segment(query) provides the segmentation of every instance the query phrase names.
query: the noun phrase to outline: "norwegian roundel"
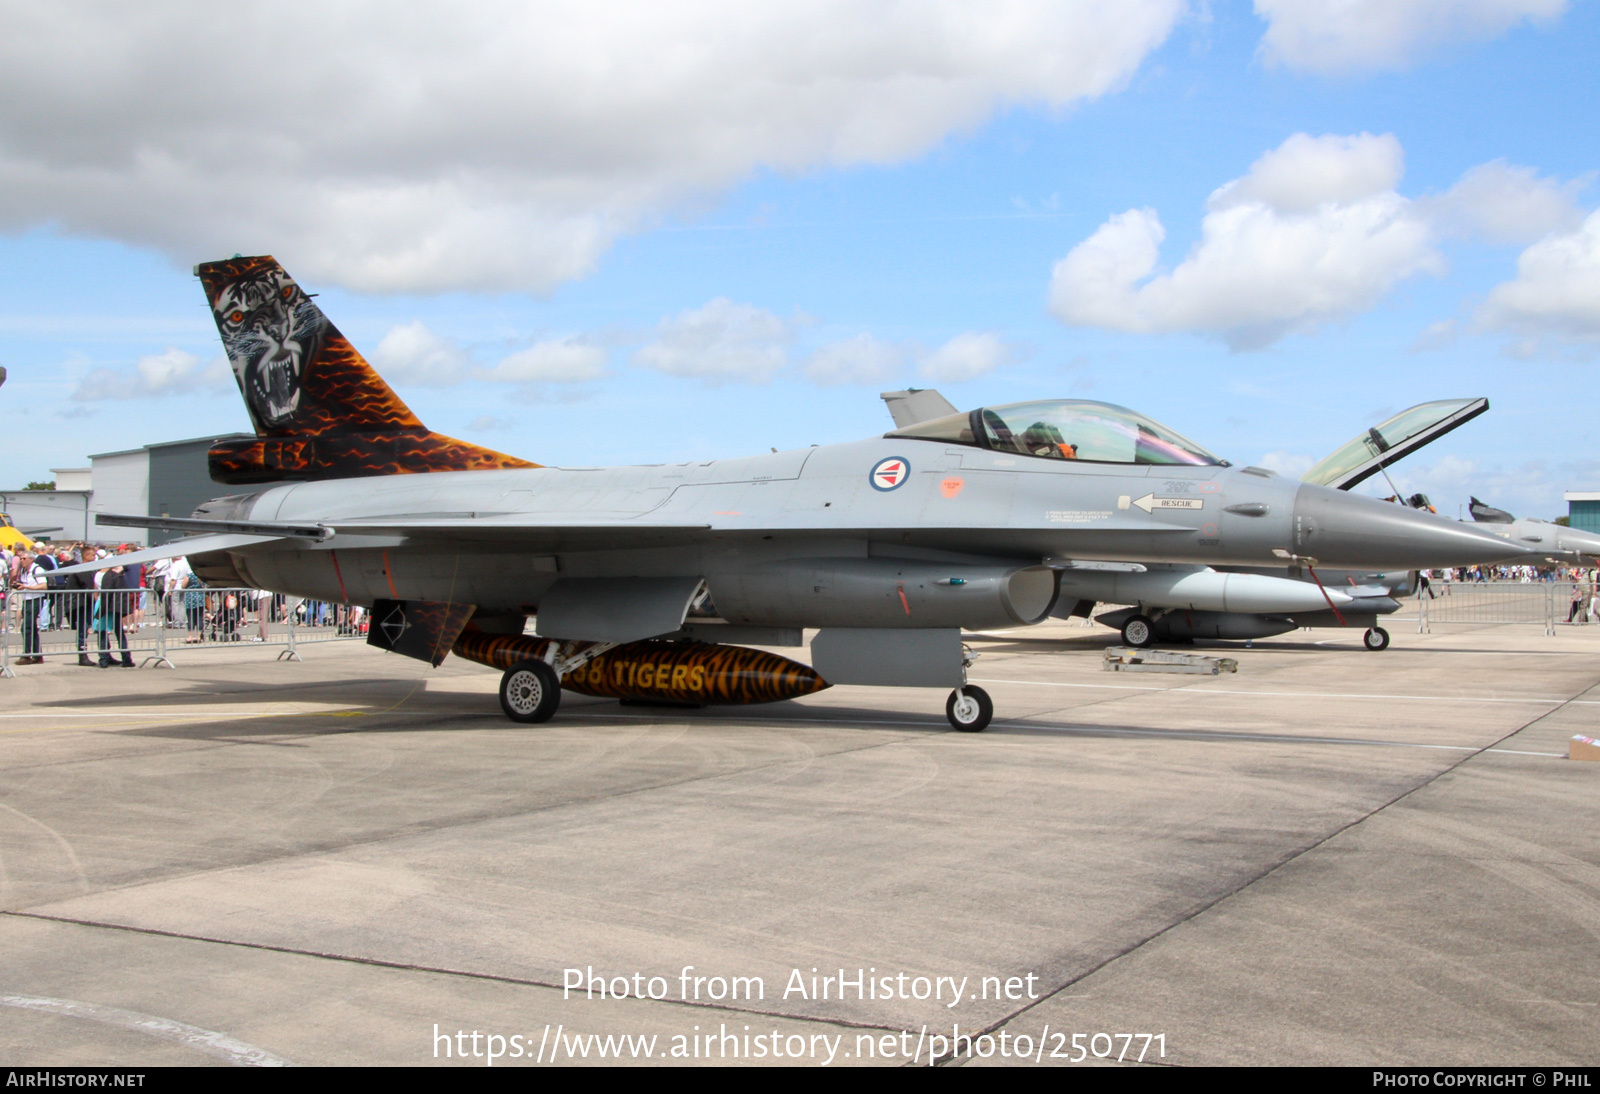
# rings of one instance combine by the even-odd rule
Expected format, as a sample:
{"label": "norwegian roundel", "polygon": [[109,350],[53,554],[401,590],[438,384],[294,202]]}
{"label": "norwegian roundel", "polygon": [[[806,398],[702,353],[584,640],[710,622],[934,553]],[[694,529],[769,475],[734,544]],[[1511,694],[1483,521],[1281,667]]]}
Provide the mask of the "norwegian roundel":
{"label": "norwegian roundel", "polygon": [[889,491],[897,488],[904,483],[909,476],[910,468],[909,461],[901,457],[889,457],[881,460],[873,466],[869,476],[872,486],[879,491]]}

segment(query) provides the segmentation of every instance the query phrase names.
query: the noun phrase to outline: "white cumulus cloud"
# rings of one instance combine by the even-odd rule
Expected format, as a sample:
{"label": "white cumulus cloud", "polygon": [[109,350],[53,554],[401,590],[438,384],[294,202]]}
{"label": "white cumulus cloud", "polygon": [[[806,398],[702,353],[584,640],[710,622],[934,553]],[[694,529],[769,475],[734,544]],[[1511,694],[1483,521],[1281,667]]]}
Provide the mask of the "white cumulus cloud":
{"label": "white cumulus cloud", "polygon": [[924,357],[919,368],[921,375],[927,379],[938,382],[959,382],[974,379],[1013,361],[1017,355],[1015,347],[993,332],[967,332],[956,336]]}
{"label": "white cumulus cloud", "polygon": [[874,384],[889,382],[900,372],[904,355],[901,347],[866,333],[822,346],[807,361],[804,370],[807,377],[817,383],[827,385],[855,383]]}
{"label": "white cumulus cloud", "polygon": [[1470,169],[1444,194],[1417,202],[1419,208],[1443,231],[1504,244],[1530,244],[1553,232],[1569,232],[1581,225],[1583,212],[1575,199],[1591,179],[1583,178],[1563,182],[1538,176],[1534,169],[1497,160]]}
{"label": "white cumulus cloud", "polygon": [[1307,471],[1318,462],[1319,458],[1299,453],[1294,453],[1287,450],[1277,450],[1267,453],[1256,462],[1257,466],[1273,471],[1287,478],[1298,479]]}
{"label": "white cumulus cloud", "polygon": [[132,369],[97,368],[81,379],[69,398],[75,402],[88,402],[157,397],[226,389],[233,375],[224,357],[219,356],[206,363],[191,353],[175,348],[169,348],[162,353],[140,357]]}
{"label": "white cumulus cloud", "polygon": [[1567,0],[1255,0],[1255,12],[1269,23],[1261,45],[1261,54],[1268,63],[1326,73],[1354,72],[1404,68],[1429,49],[1450,43],[1480,41],[1495,37],[1522,22],[1547,23],[1565,13]]}
{"label": "white cumulus cloud", "polygon": [[468,364],[468,355],[459,345],[432,332],[419,320],[392,327],[373,351],[372,362],[384,378],[391,383],[425,386],[446,386],[458,383],[462,379]]}
{"label": "white cumulus cloud", "polygon": [[541,341],[505,357],[492,368],[479,371],[483,379],[517,383],[577,383],[600,379],[605,376],[606,350],[578,335]]}
{"label": "white cumulus cloud", "polygon": [[1516,351],[1526,354],[1537,352],[1544,339],[1573,340],[1589,343],[1600,340],[1600,211],[1592,212],[1575,231],[1549,235],[1522,252],[1517,263],[1517,278],[1494,287],[1476,316],[1482,327],[1507,330],[1524,336]]}
{"label": "white cumulus cloud", "polygon": [[1214,191],[1201,227],[1201,240],[1175,269],[1158,272],[1159,252],[1166,231],[1154,209],[1134,209],[1114,216],[1055,265],[1049,292],[1051,312],[1065,324],[1144,333],[1188,331],[1218,334],[1236,349],[1260,348],[1286,336],[1365,310],[1400,280],[1421,272],[1442,272],[1444,262],[1432,245],[1433,229],[1394,188],[1402,168],[1401,148],[1393,136],[1296,136],[1260,158],[1245,176]]}
{"label": "white cumulus cloud", "polygon": [[653,341],[633,352],[634,364],[671,375],[701,379],[712,383],[769,381],[788,361],[788,344],[794,335],[789,323],[767,310],[719,297],[696,309],[690,309],[660,322]]}
{"label": "white cumulus cloud", "polygon": [[1403,174],[1403,150],[1393,134],[1313,137],[1299,132],[1257,159],[1246,175],[1217,189],[1207,203],[1212,210],[1247,204],[1261,204],[1285,214],[1312,213],[1325,204],[1351,204],[1395,188]]}
{"label": "white cumulus cloud", "polygon": [[304,0],[232,5],[224,17],[194,0],[149,5],[7,4],[0,61],[0,229],[48,225],[160,249],[183,265],[236,252],[275,254],[299,279],[368,291],[517,290],[541,292],[589,272],[618,235],[719,192],[764,168],[783,172],[905,161],[1013,103],[1063,107],[1116,90],[1168,35],[1184,8],[1183,0],[996,0],[980,6],[959,0],[660,0],[491,0],[467,5],[417,0],[403,7],[363,0],[331,5]]}

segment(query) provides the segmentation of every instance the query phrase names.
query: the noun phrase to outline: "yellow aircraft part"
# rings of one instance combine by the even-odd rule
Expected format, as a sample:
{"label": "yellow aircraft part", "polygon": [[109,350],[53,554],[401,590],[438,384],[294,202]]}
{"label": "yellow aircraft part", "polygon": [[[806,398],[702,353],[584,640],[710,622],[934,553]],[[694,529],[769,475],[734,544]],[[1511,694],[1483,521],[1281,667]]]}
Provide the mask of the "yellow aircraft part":
{"label": "yellow aircraft part", "polygon": [[8,515],[0,514],[0,544],[10,550],[27,549],[32,550],[35,546],[35,541],[16,528]]}

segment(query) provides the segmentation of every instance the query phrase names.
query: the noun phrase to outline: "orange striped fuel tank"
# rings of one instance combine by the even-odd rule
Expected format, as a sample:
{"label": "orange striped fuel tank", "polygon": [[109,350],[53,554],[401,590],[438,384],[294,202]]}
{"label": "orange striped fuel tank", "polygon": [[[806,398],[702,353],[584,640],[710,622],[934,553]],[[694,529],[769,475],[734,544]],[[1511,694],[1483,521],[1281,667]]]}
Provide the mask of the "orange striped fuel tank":
{"label": "orange striped fuel tank", "polygon": [[[703,705],[739,705],[779,701],[814,693],[831,686],[809,666],[765,651],[738,646],[674,642],[642,641],[616,646],[562,677],[563,688],[594,696]],[[470,627],[457,638],[452,651],[465,659],[503,670],[524,659],[542,659],[549,648],[549,640],[529,635],[493,635]]]}

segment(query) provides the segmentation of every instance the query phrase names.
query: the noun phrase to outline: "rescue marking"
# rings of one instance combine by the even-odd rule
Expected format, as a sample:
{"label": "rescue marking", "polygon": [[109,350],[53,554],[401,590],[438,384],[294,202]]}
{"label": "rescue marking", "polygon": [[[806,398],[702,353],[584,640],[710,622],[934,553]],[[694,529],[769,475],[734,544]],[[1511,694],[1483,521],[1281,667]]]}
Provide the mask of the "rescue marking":
{"label": "rescue marking", "polygon": [[944,498],[951,499],[957,496],[961,491],[964,485],[964,480],[959,477],[947,477],[940,482],[940,491]]}
{"label": "rescue marking", "polygon": [[1140,508],[1149,513],[1155,508],[1178,510],[1198,510],[1204,508],[1204,500],[1200,498],[1182,497],[1158,497],[1152,493],[1140,498],[1133,500],[1131,504]]}
{"label": "rescue marking", "polygon": [[894,490],[903,484],[909,476],[910,462],[902,457],[886,457],[874,465],[869,474],[869,480],[874,489],[884,492]]}

